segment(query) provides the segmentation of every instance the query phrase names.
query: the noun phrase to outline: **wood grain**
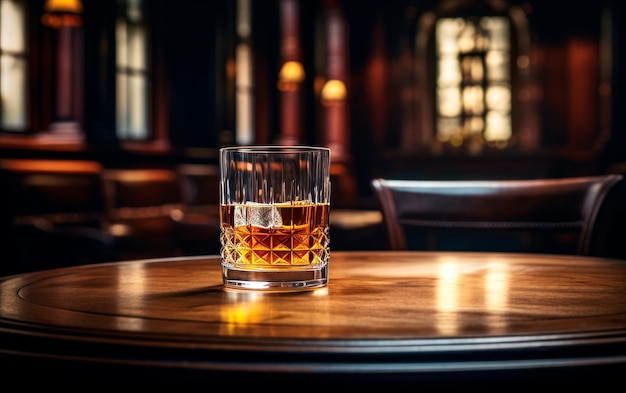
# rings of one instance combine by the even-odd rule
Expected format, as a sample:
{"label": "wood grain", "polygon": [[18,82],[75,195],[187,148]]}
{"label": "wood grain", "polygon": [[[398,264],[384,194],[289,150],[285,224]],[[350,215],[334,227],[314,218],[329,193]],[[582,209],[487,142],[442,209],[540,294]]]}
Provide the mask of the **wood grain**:
{"label": "wood grain", "polygon": [[[37,360],[50,367],[43,359],[54,359],[58,377],[80,364],[86,376],[100,371],[103,363],[141,376],[138,370],[160,370],[159,375],[184,375],[190,380],[214,379],[229,372],[259,373],[264,376],[323,376],[340,380],[424,382],[462,375],[483,376],[504,373],[507,379],[539,370],[570,373],[572,368],[595,369],[604,364],[613,376],[616,366],[622,373],[626,363],[626,262],[608,259],[556,255],[398,251],[392,252],[332,252],[329,287],[305,292],[279,293],[228,290],[221,287],[220,260],[215,256],[132,261],[58,269],[0,278],[0,359],[9,359],[16,365]],[[88,364],[99,364],[101,368],[88,368]]]}

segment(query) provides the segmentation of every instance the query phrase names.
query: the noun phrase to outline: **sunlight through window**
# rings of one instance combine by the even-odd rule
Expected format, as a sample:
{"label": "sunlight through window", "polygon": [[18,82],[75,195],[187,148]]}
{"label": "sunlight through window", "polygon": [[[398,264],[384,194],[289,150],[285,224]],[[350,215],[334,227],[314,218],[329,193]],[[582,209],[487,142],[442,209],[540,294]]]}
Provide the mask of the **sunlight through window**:
{"label": "sunlight through window", "polygon": [[23,131],[27,126],[27,62],[25,28],[25,6],[22,1],[12,0],[0,0],[0,94],[1,98],[0,113],[2,129],[8,131]]}
{"label": "sunlight through window", "polygon": [[441,18],[436,24],[436,60],[437,66],[436,89],[436,134],[439,141],[457,146],[476,140],[494,147],[506,147],[512,137],[510,55],[509,21],[505,17],[487,16],[476,18]]}
{"label": "sunlight through window", "polygon": [[149,138],[148,125],[148,106],[149,78],[147,55],[147,37],[141,0],[127,0],[122,2],[124,13],[118,16],[116,31],[117,52],[116,56],[117,66],[117,81],[116,120],[117,134],[121,139],[142,140]]}

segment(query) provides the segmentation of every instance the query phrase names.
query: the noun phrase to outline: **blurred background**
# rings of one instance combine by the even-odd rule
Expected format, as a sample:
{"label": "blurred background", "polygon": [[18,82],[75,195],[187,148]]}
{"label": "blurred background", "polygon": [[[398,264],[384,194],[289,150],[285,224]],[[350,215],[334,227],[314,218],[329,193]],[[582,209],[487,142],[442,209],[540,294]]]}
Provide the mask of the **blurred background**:
{"label": "blurred background", "polygon": [[6,235],[0,265],[0,275],[81,263],[218,252],[219,218],[217,214],[217,154],[219,147],[242,144],[309,144],[332,148],[333,214],[333,249],[380,248],[380,219],[369,183],[375,177],[418,179],[498,179],[561,177],[626,171],[626,131],[624,127],[624,9],[618,0],[585,1],[575,6],[569,1],[441,0],[232,0],[217,2],[194,0],[0,0],[0,160],[3,231]]}

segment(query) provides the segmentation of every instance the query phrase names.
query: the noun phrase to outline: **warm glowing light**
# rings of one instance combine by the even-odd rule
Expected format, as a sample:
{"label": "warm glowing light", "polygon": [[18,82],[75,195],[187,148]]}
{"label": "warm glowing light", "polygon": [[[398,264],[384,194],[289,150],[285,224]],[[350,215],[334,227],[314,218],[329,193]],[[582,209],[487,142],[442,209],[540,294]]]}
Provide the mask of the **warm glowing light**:
{"label": "warm glowing light", "polygon": [[78,0],[47,0],[44,6],[44,11],[51,13],[76,13],[74,14],[82,13],[83,9],[82,1]]}
{"label": "warm glowing light", "polygon": [[114,318],[115,323],[117,328],[124,330],[135,331],[139,331],[145,328],[144,324],[147,320],[140,318],[126,317],[146,308],[145,302],[146,296],[144,296],[148,282],[148,278],[146,275],[146,270],[143,264],[134,264],[132,263],[119,266],[115,288],[111,292],[119,294],[110,300],[115,303],[119,310],[123,310],[122,315]]}
{"label": "warm glowing light", "polygon": [[83,10],[83,6],[81,0],[47,0],[44,6],[44,13],[41,18],[42,24],[54,28],[58,28],[62,26],[78,26],[82,25],[82,18],[80,15]]}
{"label": "warm glowing light", "polygon": [[321,99],[324,104],[341,102],[345,101],[347,94],[347,90],[345,85],[343,81],[339,80],[330,80],[326,82],[321,91]]}
{"label": "warm glowing light", "polygon": [[453,335],[457,333],[459,328],[458,321],[458,312],[460,308],[459,299],[460,295],[459,290],[461,277],[458,263],[451,261],[444,261],[438,266],[437,295],[437,328],[441,334],[448,335]]}
{"label": "warm glowing light", "polygon": [[221,326],[225,333],[234,334],[241,328],[245,328],[246,325],[258,323],[267,317],[269,310],[264,306],[262,301],[263,297],[261,293],[253,292],[230,291],[225,292],[229,301],[228,306],[222,309],[221,314],[221,319],[223,323]]}
{"label": "warm glowing light", "polygon": [[295,61],[286,61],[281,68],[279,74],[279,79],[278,86],[281,91],[289,90],[293,90],[297,88],[297,84],[301,83],[305,78],[305,73],[303,65],[299,62]]}
{"label": "warm glowing light", "polygon": [[[458,148],[466,145],[472,150],[476,144],[485,144],[499,148],[507,147],[512,138],[512,94],[510,68],[510,48],[509,22],[503,17],[483,17],[477,22],[471,19],[453,18],[441,18],[436,24],[436,49],[438,73],[436,77],[436,137],[439,142]],[[525,58],[517,60],[522,68],[529,60]]]}
{"label": "warm glowing light", "polygon": [[305,76],[304,69],[301,62],[293,61],[289,61],[284,64],[280,70],[278,77],[281,81],[286,82],[299,83],[303,81]]}
{"label": "warm glowing light", "polygon": [[489,267],[485,279],[485,298],[486,308],[491,312],[500,312],[505,309],[508,303],[508,299],[510,275],[509,273],[507,264],[501,261],[496,260],[489,262]]}

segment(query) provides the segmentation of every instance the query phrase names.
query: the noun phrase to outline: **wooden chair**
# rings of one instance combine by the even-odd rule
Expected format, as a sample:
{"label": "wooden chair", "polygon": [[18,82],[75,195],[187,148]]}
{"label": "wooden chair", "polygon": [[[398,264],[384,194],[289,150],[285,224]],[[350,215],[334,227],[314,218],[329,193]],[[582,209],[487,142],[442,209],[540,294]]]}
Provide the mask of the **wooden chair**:
{"label": "wooden chair", "polygon": [[183,214],[177,217],[175,221],[176,235],[185,255],[218,254],[220,249],[219,184],[219,169],[216,165],[200,164],[180,164],[176,169],[181,185],[183,204]]}
{"label": "wooden chair", "polygon": [[622,223],[623,216],[622,175],[610,175],[569,178],[511,180],[437,181],[375,179],[370,182],[383,215],[389,248],[395,250],[418,249],[429,250],[528,252],[589,255],[616,257],[625,257]]}
{"label": "wooden chair", "polygon": [[108,221],[110,225],[109,229],[115,239],[115,250],[118,259],[130,259],[175,256],[183,255],[176,241],[175,230],[175,219],[182,215],[183,203],[182,192],[176,171],[169,168],[105,168],[102,173],[105,190]]}
{"label": "wooden chair", "polygon": [[[106,229],[106,223],[103,186],[101,176],[101,165],[97,162],[85,160],[31,159],[13,158],[0,160],[1,186],[4,198],[2,221],[7,233],[5,253],[6,257],[0,270],[6,273],[12,273],[73,265],[108,261],[112,259],[112,238]],[[6,248],[11,248],[13,252],[9,252]]]}

